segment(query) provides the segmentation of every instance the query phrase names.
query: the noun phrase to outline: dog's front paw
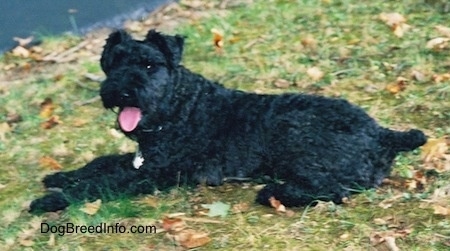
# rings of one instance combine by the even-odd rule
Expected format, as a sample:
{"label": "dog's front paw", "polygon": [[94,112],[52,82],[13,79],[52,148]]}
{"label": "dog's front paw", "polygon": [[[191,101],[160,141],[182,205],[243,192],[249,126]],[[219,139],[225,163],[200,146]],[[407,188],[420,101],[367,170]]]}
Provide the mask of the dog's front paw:
{"label": "dog's front paw", "polygon": [[46,212],[53,212],[65,209],[68,205],[69,207],[69,202],[67,201],[62,193],[50,193],[41,198],[34,200],[30,205],[30,207],[29,212],[33,214],[38,214]]}

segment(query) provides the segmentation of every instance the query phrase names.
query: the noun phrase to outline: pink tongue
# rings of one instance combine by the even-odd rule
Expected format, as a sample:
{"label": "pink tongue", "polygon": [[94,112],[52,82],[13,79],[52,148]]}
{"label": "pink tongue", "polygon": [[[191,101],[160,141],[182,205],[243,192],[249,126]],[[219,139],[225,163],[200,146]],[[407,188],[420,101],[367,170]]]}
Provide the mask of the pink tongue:
{"label": "pink tongue", "polygon": [[133,107],[125,107],[120,113],[118,119],[119,124],[122,129],[126,132],[129,132],[134,130],[137,126],[141,118],[141,111],[139,108]]}

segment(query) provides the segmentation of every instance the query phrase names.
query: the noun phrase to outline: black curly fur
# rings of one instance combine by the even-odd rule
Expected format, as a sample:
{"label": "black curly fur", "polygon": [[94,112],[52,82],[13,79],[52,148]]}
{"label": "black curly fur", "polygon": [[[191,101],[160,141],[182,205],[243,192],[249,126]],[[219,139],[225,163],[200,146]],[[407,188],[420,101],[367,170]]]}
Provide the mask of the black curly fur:
{"label": "black curly fur", "polygon": [[233,177],[237,180],[249,177],[254,178],[269,176],[274,180],[258,193],[256,201],[267,206],[269,197],[274,196],[287,206],[305,205],[315,200],[331,200],[337,203],[354,191],[378,186],[390,171],[393,160],[400,151],[410,151],[424,144],[427,138],[419,129],[400,133],[381,127],[360,108],[344,100],[302,94],[260,95],[227,89],[218,84],[188,70],[180,65],[184,37],[164,35],[152,30],[143,41],[133,40],[125,31],[118,31],[111,34],[106,43],[100,64],[107,77],[101,87],[100,94],[105,108],[139,107],[143,116],[135,129],[124,134],[138,142],[144,161],[139,170],[133,167],[134,154],[116,155],[99,157],[81,169],[49,175],[43,181],[47,188],[59,188],[60,192],[53,192],[31,203],[31,212],[53,211],[63,209],[71,203],[100,198],[108,201],[118,197],[150,193],[179,184],[193,185],[202,182],[211,185],[220,185],[226,177]]}

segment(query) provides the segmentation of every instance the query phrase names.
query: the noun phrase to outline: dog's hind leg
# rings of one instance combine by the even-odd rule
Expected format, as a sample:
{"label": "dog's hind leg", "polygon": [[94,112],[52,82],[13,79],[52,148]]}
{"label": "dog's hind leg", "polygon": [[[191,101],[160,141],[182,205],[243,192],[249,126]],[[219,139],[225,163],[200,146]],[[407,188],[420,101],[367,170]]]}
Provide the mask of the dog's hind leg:
{"label": "dog's hind leg", "polygon": [[332,201],[338,204],[342,203],[342,198],[343,198],[349,195],[349,192],[343,189],[339,190],[331,190],[327,189],[323,190],[318,190],[317,188],[309,187],[303,187],[293,183],[288,183],[280,184],[272,183],[265,186],[258,194],[256,200],[259,203],[265,205],[270,205],[269,198],[273,197],[281,202],[283,205],[291,207],[294,206],[300,206],[307,205],[319,200],[324,201]]}
{"label": "dog's hind leg", "polygon": [[381,145],[393,150],[395,154],[401,151],[411,151],[422,145],[426,143],[426,137],[422,131],[414,129],[404,132],[395,131],[388,129],[383,128],[384,132],[379,135],[381,135],[380,140]]}
{"label": "dog's hind leg", "polygon": [[292,173],[291,172],[290,179],[281,184],[277,183],[272,183],[267,185],[258,193],[257,202],[265,205],[269,205],[269,198],[273,196],[285,206],[298,206],[307,205],[316,200],[328,201],[332,201],[336,203],[342,203],[342,198],[347,196],[351,193],[341,185],[339,183],[330,173],[317,171],[318,172]]}

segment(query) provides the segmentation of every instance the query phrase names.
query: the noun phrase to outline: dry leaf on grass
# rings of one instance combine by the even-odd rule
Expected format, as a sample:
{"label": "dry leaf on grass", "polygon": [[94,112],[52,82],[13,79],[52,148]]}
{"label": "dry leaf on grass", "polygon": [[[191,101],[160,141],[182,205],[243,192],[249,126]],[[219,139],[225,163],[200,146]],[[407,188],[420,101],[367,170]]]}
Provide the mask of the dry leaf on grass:
{"label": "dry leaf on grass", "polygon": [[28,58],[30,55],[31,54],[29,50],[21,46],[18,46],[14,48],[11,52],[14,56],[24,58]]}
{"label": "dry leaf on grass", "polygon": [[301,39],[301,43],[305,48],[316,49],[317,47],[318,42],[317,41],[312,35],[307,35]]}
{"label": "dry leaf on grass", "polygon": [[308,68],[306,72],[307,74],[312,80],[317,81],[323,78],[324,77],[324,73],[319,69],[321,68],[315,67],[310,67],[312,68]]}
{"label": "dry leaf on grass", "polygon": [[425,202],[420,205],[421,208],[432,208],[434,212],[434,214],[438,215],[449,216],[450,214],[450,183],[437,188],[436,188],[430,198],[426,200],[421,200]]}
{"label": "dry leaf on grass", "polygon": [[423,190],[427,184],[428,183],[427,178],[423,170],[414,170],[412,179],[406,181],[406,187],[410,190]]}
{"label": "dry leaf on grass", "polygon": [[148,196],[150,195],[146,196],[140,200],[138,201],[149,206],[153,208],[158,208],[159,204],[159,202],[158,198],[154,196]]}
{"label": "dry leaf on grass", "polygon": [[395,36],[400,37],[402,37],[404,34],[410,27],[406,22],[406,18],[402,15],[398,13],[381,13],[379,16],[380,20],[382,20],[385,24],[389,26],[393,32]]}
{"label": "dry leaf on grass", "polygon": [[240,202],[242,203],[234,204],[232,207],[232,212],[236,214],[237,213],[242,213],[248,211],[250,207],[248,203],[244,202]]}
{"label": "dry leaf on grass", "polygon": [[31,229],[24,229],[19,232],[18,237],[18,241],[21,246],[30,247],[34,245],[34,241],[33,240],[36,235],[38,229],[34,228],[29,228]]}
{"label": "dry leaf on grass", "polygon": [[224,45],[224,35],[223,31],[220,30],[215,28],[212,28],[211,31],[213,35],[213,41],[214,47],[217,53],[222,53]]}
{"label": "dry leaf on grass", "polygon": [[399,201],[402,197],[403,199],[403,194],[399,194],[384,200],[379,203],[378,206],[384,209],[386,209],[392,207],[392,205]]}
{"label": "dry leaf on grass", "polygon": [[369,236],[370,244],[378,250],[383,250],[398,251],[400,250],[397,246],[395,242],[396,238],[403,238],[410,234],[411,233],[413,229],[405,229],[401,230],[397,230],[381,232],[375,232],[373,233]]}
{"label": "dry leaf on grass", "polygon": [[426,43],[426,48],[429,49],[435,50],[437,51],[442,50],[446,48],[448,48],[449,44],[450,38],[442,37],[438,37],[430,40]]}
{"label": "dry leaf on grass", "polygon": [[53,114],[54,109],[55,111],[55,106],[52,99],[47,97],[40,105],[40,117],[43,118],[50,118]]}
{"label": "dry leaf on grass", "polygon": [[62,124],[62,122],[59,117],[60,116],[54,115],[47,120],[41,123],[41,128],[46,129],[50,129],[54,127],[59,124]]}
{"label": "dry leaf on grass", "polygon": [[289,88],[289,87],[291,84],[291,82],[287,80],[283,79],[278,79],[274,81],[274,85],[279,88],[284,89]]}
{"label": "dry leaf on grass", "polygon": [[405,90],[408,83],[408,79],[407,79],[403,77],[398,77],[394,83],[391,83],[386,86],[386,90],[392,94],[396,94],[400,92]]}
{"label": "dry leaf on grass", "polygon": [[45,156],[40,158],[39,163],[41,167],[41,168],[51,170],[60,170],[63,168],[61,164],[60,164],[54,159],[48,156]]}
{"label": "dry leaf on grass", "polygon": [[210,242],[211,240],[207,233],[201,232],[196,231],[192,229],[186,229],[173,236],[173,240],[177,242],[183,247],[189,249],[195,248],[198,247],[203,246]]}
{"label": "dry leaf on grass", "polygon": [[417,81],[422,82],[426,81],[426,77],[425,74],[420,71],[416,70],[412,70],[411,75],[412,78]]}
{"label": "dry leaf on grass", "polygon": [[449,38],[450,38],[450,27],[442,26],[444,25],[439,25],[435,26],[436,31],[440,33],[440,34]]}
{"label": "dry leaf on grass", "polygon": [[449,216],[450,214],[450,207],[447,207],[439,205],[433,205],[432,207],[434,211],[434,214],[439,215],[445,216]]}
{"label": "dry leaf on grass", "polygon": [[424,168],[427,170],[434,170],[440,173],[450,171],[450,155],[449,151],[450,141],[450,136],[444,136],[437,139],[428,139],[426,144],[422,146],[422,159],[424,163]]}
{"label": "dry leaf on grass", "polygon": [[432,77],[432,79],[435,83],[439,83],[450,80],[450,73],[446,73],[442,74],[434,74]]}
{"label": "dry leaf on grass", "polygon": [[6,134],[12,131],[11,127],[10,126],[7,122],[2,122],[4,123],[0,123],[0,141],[6,141]]}
{"label": "dry leaf on grass", "polygon": [[207,216],[212,217],[219,216],[224,217],[228,215],[228,211],[230,210],[230,205],[228,204],[223,203],[219,201],[220,202],[215,202],[211,204],[202,204],[201,206],[204,208],[209,209]]}
{"label": "dry leaf on grass", "polygon": [[163,229],[169,232],[178,232],[186,228],[187,225],[186,224],[181,218],[175,218],[165,217],[164,219],[163,217],[162,223]]}
{"label": "dry leaf on grass", "polygon": [[50,234],[49,239],[47,242],[47,246],[51,247],[55,247],[56,243],[55,238],[55,234],[51,233],[53,234]]}
{"label": "dry leaf on grass", "polygon": [[88,123],[89,123],[89,121],[85,119],[80,119],[78,118],[74,120],[74,122],[73,120],[71,124],[75,127],[81,127]]}
{"label": "dry leaf on grass", "polygon": [[95,215],[101,207],[102,201],[99,199],[95,201],[90,203],[85,203],[85,204],[83,208],[80,208],[80,212],[81,211],[87,214],[91,215]]}
{"label": "dry leaf on grass", "polygon": [[210,242],[210,238],[207,233],[202,232],[194,230],[188,227],[184,220],[177,218],[173,218],[165,217],[162,221],[163,229],[167,231],[166,237],[174,241],[183,247],[189,249],[198,247],[203,246]]}

